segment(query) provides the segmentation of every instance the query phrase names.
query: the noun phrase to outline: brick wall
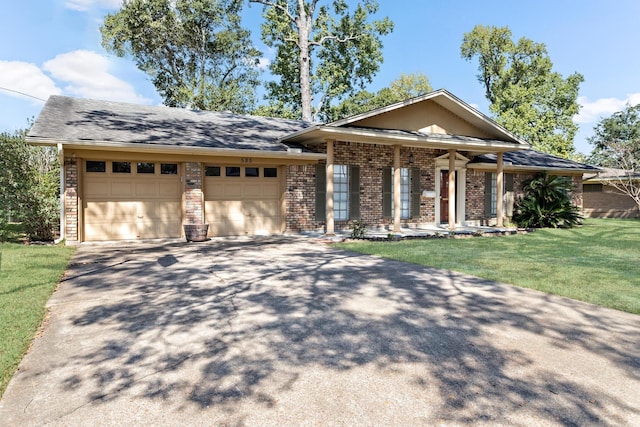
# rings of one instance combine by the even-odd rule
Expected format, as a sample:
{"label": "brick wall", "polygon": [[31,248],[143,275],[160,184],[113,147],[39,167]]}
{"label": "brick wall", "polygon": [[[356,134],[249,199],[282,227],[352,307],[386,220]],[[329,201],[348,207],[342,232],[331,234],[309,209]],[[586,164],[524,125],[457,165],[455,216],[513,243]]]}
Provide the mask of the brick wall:
{"label": "brick wall", "polygon": [[[360,209],[362,222],[370,226],[386,225],[394,222],[389,218],[383,218],[382,192],[383,184],[383,168],[393,166],[393,146],[387,146],[337,141],[334,147],[334,164],[360,166]],[[324,229],[325,221],[315,221],[315,164],[305,166],[291,166],[287,167],[286,185],[287,189],[286,200],[286,225],[289,232]],[[421,190],[435,191],[435,150],[403,147],[401,151],[401,168],[420,168]],[[433,198],[421,198],[420,218],[402,220],[403,224],[413,225],[435,221],[435,202]],[[348,221],[335,221],[336,229],[348,229]],[[326,145],[322,144],[316,147],[316,152],[326,153]],[[413,163],[409,163],[412,157]]]}
{"label": "brick wall", "polygon": [[70,157],[65,157],[64,162],[65,184],[64,192],[65,228],[65,234],[64,238],[69,241],[79,241],[78,229],[79,223],[79,204],[78,181],[78,159]]}
{"label": "brick wall", "polygon": [[468,169],[466,173],[466,202],[465,207],[466,219],[472,221],[480,221],[484,219],[485,203],[485,172]]}
{"label": "brick wall", "polygon": [[203,205],[204,201],[203,194],[203,183],[201,162],[185,162],[185,205],[186,210],[185,223],[189,224],[202,223],[204,219],[203,216]]}
{"label": "brick wall", "polygon": [[626,194],[621,192],[614,187],[607,185],[603,185],[602,192],[587,192],[583,193],[583,200],[584,216],[591,218],[640,218],[640,212],[637,205],[633,199]]}

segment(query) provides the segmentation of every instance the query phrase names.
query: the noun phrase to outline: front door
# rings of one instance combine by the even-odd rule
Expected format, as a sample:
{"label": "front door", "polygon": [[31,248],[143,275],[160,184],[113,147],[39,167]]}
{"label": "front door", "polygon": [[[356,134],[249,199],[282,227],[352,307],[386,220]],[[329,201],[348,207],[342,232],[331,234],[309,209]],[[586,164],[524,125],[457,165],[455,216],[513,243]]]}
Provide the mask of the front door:
{"label": "front door", "polygon": [[[448,223],[449,219],[449,170],[441,170],[440,175],[440,223],[444,224]],[[455,177],[456,195],[457,193],[457,173]]]}

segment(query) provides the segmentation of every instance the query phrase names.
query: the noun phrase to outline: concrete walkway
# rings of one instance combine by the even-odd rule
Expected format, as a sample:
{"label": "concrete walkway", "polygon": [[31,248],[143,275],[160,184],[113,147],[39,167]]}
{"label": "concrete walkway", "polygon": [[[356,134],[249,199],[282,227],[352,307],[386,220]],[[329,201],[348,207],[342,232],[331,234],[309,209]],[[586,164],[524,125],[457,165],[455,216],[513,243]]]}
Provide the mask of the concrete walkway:
{"label": "concrete walkway", "polygon": [[47,425],[459,425],[640,425],[640,317],[463,275],[340,251],[321,242],[298,238],[263,238],[155,245],[80,246],[66,277],[49,302],[50,316],[0,403],[0,424],[8,426]]}

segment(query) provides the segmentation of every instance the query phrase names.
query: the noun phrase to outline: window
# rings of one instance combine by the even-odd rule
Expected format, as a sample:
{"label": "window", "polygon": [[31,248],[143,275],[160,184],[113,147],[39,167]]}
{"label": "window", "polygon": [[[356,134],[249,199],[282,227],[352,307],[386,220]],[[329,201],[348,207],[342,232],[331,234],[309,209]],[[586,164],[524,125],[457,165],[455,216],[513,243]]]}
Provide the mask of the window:
{"label": "window", "polygon": [[[498,198],[497,179],[497,173],[485,172],[485,192],[484,197],[485,201],[484,212],[484,216],[488,218],[497,216],[497,202]],[[510,173],[504,173],[503,180],[503,186],[502,190],[503,194],[503,213],[511,217],[513,213],[514,197],[514,175]]]}
{"label": "window", "polygon": [[348,166],[344,165],[334,165],[334,220],[349,220],[349,181]]}
{"label": "window", "polygon": [[245,167],[245,177],[259,177],[259,168],[255,167]]}
{"label": "window", "polygon": [[137,173],[140,174],[154,174],[155,172],[155,163],[143,162],[137,162]]}
{"label": "window", "polygon": [[178,165],[176,164],[168,164],[162,163],[161,166],[160,170],[162,175],[177,175],[178,173]]}
{"label": "window", "polygon": [[493,216],[497,215],[497,174],[495,173],[491,173],[491,179],[490,190],[491,198],[490,211],[490,215]]}
{"label": "window", "polygon": [[264,177],[272,178],[276,178],[277,176],[277,168],[264,168]]}
{"label": "window", "polygon": [[[401,209],[400,207],[401,215],[401,219],[407,219],[411,218],[411,208],[410,210],[411,202],[411,189],[410,170],[407,168],[400,168],[400,181]],[[393,190],[393,182],[395,175],[392,167],[391,183],[391,187]],[[392,195],[391,202],[391,209],[394,213],[394,199]]]}
{"label": "window", "polygon": [[221,176],[221,167],[217,166],[206,166],[205,169],[205,176],[213,176],[217,177]]}
{"label": "window", "polygon": [[603,184],[599,184],[598,183],[594,184],[583,184],[583,192],[588,193],[599,193],[603,192]]}
{"label": "window", "polygon": [[[334,220],[351,220],[360,219],[360,177],[359,166],[334,165],[333,169],[334,177],[333,184]],[[326,183],[327,180],[325,164],[316,164],[315,193],[315,212],[317,221],[324,221],[326,218]]]}
{"label": "window", "polygon": [[112,162],[112,173],[131,173],[131,162]]}
{"label": "window", "polygon": [[226,167],[226,176],[229,177],[240,177],[240,167]]}
{"label": "window", "polygon": [[102,173],[106,172],[106,162],[104,161],[87,161],[86,164],[86,172],[102,172]]}

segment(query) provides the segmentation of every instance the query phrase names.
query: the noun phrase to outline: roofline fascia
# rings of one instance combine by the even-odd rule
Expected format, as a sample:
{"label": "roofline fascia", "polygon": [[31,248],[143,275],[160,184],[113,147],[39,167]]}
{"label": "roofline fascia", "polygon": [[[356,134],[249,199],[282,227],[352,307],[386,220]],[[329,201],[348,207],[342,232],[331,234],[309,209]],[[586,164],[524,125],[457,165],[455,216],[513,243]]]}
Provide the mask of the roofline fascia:
{"label": "roofline fascia", "polygon": [[327,139],[336,139],[341,136],[347,139],[357,137],[365,139],[370,139],[372,143],[384,145],[396,145],[400,143],[427,143],[432,145],[428,148],[434,148],[449,149],[457,147],[464,147],[465,150],[476,150],[479,148],[488,148],[497,149],[491,151],[512,151],[530,149],[531,147],[527,144],[521,144],[505,142],[503,143],[497,143],[492,141],[464,142],[452,141],[444,138],[400,135],[385,135],[378,133],[374,130],[366,130],[354,128],[339,128],[331,126],[317,126],[315,130],[328,135]]}
{"label": "roofline fascia", "polygon": [[594,177],[588,178],[583,181],[585,183],[601,183],[617,181],[640,181],[640,177],[633,177],[624,176],[620,177]]}
{"label": "roofline fascia", "polygon": [[[587,169],[571,169],[567,168],[547,167],[542,168],[538,166],[520,165],[514,165],[510,162],[504,162],[504,170],[517,171],[557,171],[566,172],[585,173],[594,172],[593,170]],[[497,169],[497,163],[477,162],[479,163],[468,163],[466,168],[473,169],[491,169],[489,170]]]}
{"label": "roofline fascia", "polygon": [[213,156],[236,157],[279,158],[306,160],[322,160],[326,159],[327,155],[323,153],[307,153],[283,151],[271,151],[244,149],[212,148],[210,147],[186,147],[184,146],[176,147],[164,145],[150,145],[135,143],[129,143],[91,140],[83,141],[45,140],[35,137],[25,137],[26,142],[33,145],[47,145],[52,146],[61,145],[66,149],[102,150],[107,151],[150,152],[162,154],[204,155]]}

